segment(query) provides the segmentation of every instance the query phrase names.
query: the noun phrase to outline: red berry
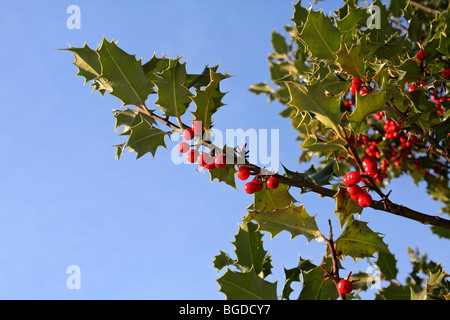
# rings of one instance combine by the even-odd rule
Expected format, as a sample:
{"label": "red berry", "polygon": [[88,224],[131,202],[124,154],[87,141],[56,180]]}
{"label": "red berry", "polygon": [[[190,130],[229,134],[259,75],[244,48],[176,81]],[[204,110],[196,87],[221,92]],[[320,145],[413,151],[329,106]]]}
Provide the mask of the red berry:
{"label": "red berry", "polygon": [[350,281],[345,279],[341,279],[338,284],[338,289],[340,293],[345,294],[349,294],[353,290],[353,286],[351,282]]}
{"label": "red berry", "polygon": [[207,163],[204,165],[205,169],[211,170],[215,168],[216,168],[216,166],[214,162],[210,163]]}
{"label": "red berry", "polygon": [[247,180],[250,175],[250,169],[249,171],[248,167],[242,166],[237,170],[237,175],[240,180]]}
{"label": "red berry", "polygon": [[358,204],[362,207],[369,207],[371,205],[372,201],[372,197],[367,193],[363,193],[359,195],[358,200]]}
{"label": "red berry", "polygon": [[416,54],[416,58],[420,61],[423,61],[425,57],[424,51],[422,50],[421,50]]}
{"label": "red berry", "polygon": [[361,95],[362,96],[367,94],[368,92],[369,91],[365,88],[361,88],[359,91],[359,95]]}
{"label": "red berry", "polygon": [[188,129],[184,130],[183,136],[185,140],[192,140],[194,137],[194,131],[191,129]]}
{"label": "red berry", "polygon": [[253,179],[252,182],[256,184],[257,188],[255,192],[258,192],[262,190],[263,185],[262,181],[261,181],[257,179]]}
{"label": "red berry", "polygon": [[371,158],[367,158],[363,161],[362,165],[364,169],[370,168],[374,169],[377,169],[377,163],[375,159]]}
{"label": "red berry", "polygon": [[203,128],[202,127],[202,121],[193,121],[192,125],[192,129],[194,133],[201,133]]}
{"label": "red berry", "polygon": [[257,192],[258,186],[257,182],[251,181],[247,183],[246,183],[244,187],[245,191],[249,194],[253,194],[253,193]]}
{"label": "red berry", "polygon": [[442,76],[446,79],[450,79],[450,68],[447,68],[442,71]]}
{"label": "red berry", "polygon": [[359,90],[360,89],[362,84],[362,80],[359,78],[356,77],[352,79],[352,86],[353,86],[355,90]]}
{"label": "red berry", "polygon": [[186,158],[189,162],[193,163],[197,160],[198,156],[198,151],[194,149],[191,149],[188,153]]}
{"label": "red berry", "polygon": [[348,187],[355,185],[361,181],[361,176],[359,172],[355,171],[351,171],[344,176],[344,184]]}
{"label": "red berry", "polygon": [[352,84],[350,87],[350,92],[353,96],[356,92],[356,89]]}
{"label": "red berry", "polygon": [[200,166],[206,166],[207,164],[212,165],[210,164],[214,164],[214,159],[210,156],[206,154],[200,154],[197,159],[197,161]]}
{"label": "red berry", "polygon": [[409,85],[408,92],[411,92],[417,89],[418,88],[416,84],[414,84],[410,86]]}
{"label": "red berry", "polygon": [[277,177],[271,176],[273,177],[268,178],[267,182],[266,183],[267,187],[270,189],[274,189],[278,188],[279,184],[279,181]]}
{"label": "red berry", "polygon": [[220,156],[216,156],[215,161],[215,163],[214,161],[216,167],[218,168],[222,168],[226,166],[226,156],[218,155]]}
{"label": "red berry", "polygon": [[358,194],[358,196],[363,193],[363,192],[361,187],[357,185],[352,185],[354,186],[351,186],[347,188],[347,192],[352,196],[357,196]]}
{"label": "red berry", "polygon": [[179,143],[178,145],[178,149],[180,153],[187,153],[189,151],[190,147],[190,145],[186,142],[182,141],[184,142]]}

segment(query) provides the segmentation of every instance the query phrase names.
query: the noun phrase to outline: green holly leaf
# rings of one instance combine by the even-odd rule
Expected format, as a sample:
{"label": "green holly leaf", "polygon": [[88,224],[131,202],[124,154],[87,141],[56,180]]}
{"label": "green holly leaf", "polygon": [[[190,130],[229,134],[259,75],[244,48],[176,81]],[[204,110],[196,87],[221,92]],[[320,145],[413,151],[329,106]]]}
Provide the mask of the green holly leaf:
{"label": "green holly leaf", "polygon": [[106,79],[108,85],[111,89],[110,94],[120,99],[124,105],[144,105],[149,94],[152,93],[152,85],[144,73],[141,63],[141,59],[137,60],[134,55],[129,55],[117,46],[113,41],[109,42],[104,37],[100,49],[97,50],[102,68],[102,72],[101,77]]}
{"label": "green holly leaf", "polygon": [[195,90],[196,94],[192,99],[196,106],[196,110],[192,113],[197,121],[201,121],[204,129],[206,130],[211,128],[212,123],[212,115],[223,105],[222,100],[226,93],[222,93],[220,90],[220,81],[230,77],[229,75],[225,74],[217,73],[212,69],[210,69],[210,81],[206,88],[201,90]]}
{"label": "green holly leaf", "polygon": [[337,54],[337,61],[340,66],[340,71],[345,72],[353,76],[353,77],[357,77],[361,79],[365,79],[365,58],[367,57],[368,53],[364,51],[361,45],[353,45],[349,48],[343,43],[341,47]]}
{"label": "green holly leaf", "polygon": [[317,118],[321,123],[327,127],[337,131],[337,127],[341,120],[343,115],[340,106],[340,99],[333,96],[326,96],[325,91],[320,82],[317,82],[314,86],[307,87],[301,84],[294,82],[287,82],[286,84],[289,90],[291,99],[288,104],[296,108],[299,113],[303,112],[307,112]]}
{"label": "green holly leaf", "polygon": [[216,65],[218,66],[210,67],[206,66],[201,74],[187,74],[187,77],[185,85],[187,88],[191,88],[200,89],[206,86],[211,82],[210,75],[212,69],[215,73],[220,65]]}
{"label": "green holly leaf", "polygon": [[341,37],[339,29],[335,27],[328,17],[324,15],[323,11],[314,11],[310,7],[308,14],[308,16],[299,38],[306,46],[312,57],[329,61],[334,61],[336,58],[335,53],[339,50]]}
{"label": "green holly leaf", "polygon": [[440,238],[445,239],[450,239],[450,230],[442,227],[441,227],[434,226],[430,227],[431,231]]}
{"label": "green holly leaf", "polygon": [[411,288],[410,287],[411,300],[432,300],[428,295],[426,290],[421,291],[417,292],[416,292]]}
{"label": "green holly leaf", "polygon": [[[339,31],[346,34],[351,35],[351,31],[355,28],[361,25],[365,25],[367,21],[368,15],[365,8],[351,6],[346,4],[346,10],[345,15],[336,20],[336,26],[338,27]],[[342,38],[345,39],[345,37]]]}
{"label": "green holly leaf", "polygon": [[295,24],[297,28],[299,28],[303,26],[308,16],[308,10],[304,7],[301,4],[301,0],[298,0],[294,5],[294,13],[292,18],[291,19]]}
{"label": "green holly leaf", "polygon": [[101,66],[98,53],[94,50],[90,49],[86,42],[83,47],[79,48],[69,47],[61,50],[65,50],[70,51],[73,53],[75,60],[72,64],[74,64],[78,69],[77,76],[81,76],[85,78],[85,83],[97,78],[101,75]]}
{"label": "green holly leaf", "polygon": [[258,225],[251,222],[247,222],[239,225],[239,230],[235,237],[235,241],[232,243],[235,247],[235,251],[237,259],[236,264],[246,272],[253,270],[257,275],[263,278],[271,272],[270,257],[267,252],[263,247],[263,243],[262,239],[263,235],[258,229]]}
{"label": "green holly leaf", "polygon": [[297,267],[289,269],[284,268],[285,278],[286,278],[282,291],[282,298],[285,299],[289,300],[290,296],[293,291],[291,284],[294,282],[300,282],[300,276],[302,271],[306,272],[316,267],[316,265],[312,264],[310,259],[306,260],[307,259],[302,259],[299,255],[299,263]]}
{"label": "green holly leaf", "polygon": [[277,282],[272,283],[265,280],[258,276],[254,270],[247,272],[237,272],[227,269],[224,275],[216,280],[220,286],[220,291],[226,295],[227,300],[277,300],[277,295],[276,291],[277,287]]}
{"label": "green holly leaf", "polygon": [[168,68],[159,75],[157,75],[154,81],[155,84],[158,88],[158,99],[155,103],[166,116],[171,116],[179,118],[185,113],[191,101],[192,93],[184,85],[187,77],[186,70],[186,63],[181,64],[178,58],[174,60],[170,60]]}
{"label": "green holly leaf", "polygon": [[139,115],[141,121],[136,125],[130,128],[129,138],[126,145],[131,151],[135,151],[137,154],[137,159],[141,157],[147,153],[150,153],[154,156],[158,147],[162,147],[166,148],[165,137],[168,133],[156,128],[148,121],[143,116]]}
{"label": "green holly leaf", "polygon": [[217,179],[219,183],[222,182],[236,189],[236,185],[235,178],[236,170],[234,165],[226,165],[225,167],[221,168],[217,168],[217,167],[212,170],[209,170],[209,171],[211,178],[211,182]]}
{"label": "green holly leaf", "polygon": [[93,81],[92,86],[94,87],[93,91],[99,91],[103,96],[106,91],[111,91],[112,89],[109,85],[106,79],[101,77],[102,68],[97,51],[90,49],[86,43],[82,48],[76,48],[70,47],[62,50],[70,51],[73,53],[75,60],[72,64],[73,64],[78,68],[78,72],[76,75],[84,77],[85,81],[85,84],[90,81]]}
{"label": "green holly leaf", "polygon": [[257,211],[273,211],[280,208],[285,208],[291,205],[292,202],[295,202],[295,200],[289,192],[289,186],[281,183],[277,189],[272,189],[264,188],[260,191],[254,194],[254,202],[246,209]]}
{"label": "green holly leaf", "polygon": [[131,127],[138,125],[144,118],[148,123],[152,125],[156,124],[155,120],[152,118],[135,110],[128,108],[123,110],[113,109],[113,116],[116,120],[115,126],[115,130],[118,131],[121,126],[124,129],[118,135],[130,135],[131,131]]}
{"label": "green holly leaf", "polygon": [[336,208],[334,212],[338,217],[341,229],[345,225],[347,221],[353,218],[354,214],[361,214],[362,210],[362,207],[358,205],[356,201],[353,200],[347,191],[347,189],[340,186],[338,191],[334,197],[336,201]]}
{"label": "green holly leaf", "polygon": [[406,0],[392,0],[391,2],[390,0],[389,11],[396,17],[400,17],[404,14],[402,14],[402,10],[404,10],[406,6],[407,2]]}
{"label": "green holly leaf", "polygon": [[374,232],[367,227],[367,222],[354,220],[348,224],[339,237],[335,242],[337,248],[336,251],[337,256],[342,259],[346,256],[352,257],[355,261],[359,258],[373,257],[373,254],[379,252],[389,252],[388,246],[385,243],[379,233]]}
{"label": "green holly leaf", "polygon": [[236,260],[232,259],[228,254],[222,251],[220,251],[220,254],[215,256],[214,258],[213,265],[218,271],[219,273],[224,267],[231,266],[229,265],[235,266],[236,264]]}
{"label": "green holly leaf", "polygon": [[[301,292],[298,299],[301,300],[336,300],[339,296],[339,295],[334,284],[331,280],[326,281],[326,280],[320,278],[324,275],[324,271],[318,266],[314,268],[307,271],[301,271],[303,286]],[[321,265],[326,269],[331,270],[332,262],[330,258],[324,258]]]}
{"label": "green holly leaf", "polygon": [[309,242],[316,237],[321,236],[315,220],[315,216],[310,216],[306,211],[303,204],[297,207],[293,202],[289,206],[271,211],[249,211],[248,215],[244,218],[244,221],[256,221],[259,225],[259,229],[270,233],[272,238],[281,232],[286,231],[290,233],[292,239],[299,235],[304,235]]}
{"label": "green holly leaf", "polygon": [[376,294],[375,299],[376,300],[410,300],[411,294],[411,290],[409,286],[399,286],[393,283],[391,283],[388,287],[380,289],[380,291]]}
{"label": "green holly leaf", "polygon": [[310,136],[305,139],[303,143],[300,147],[303,149],[307,150],[316,154],[319,158],[324,157],[328,159],[330,155],[334,154],[338,154],[342,156],[346,156],[348,152],[348,149],[346,144],[343,140],[339,139],[330,140],[326,141],[318,141],[315,136]]}
{"label": "green holly leaf", "polygon": [[151,59],[142,66],[144,72],[147,78],[152,82],[157,79],[157,75],[161,73],[168,68],[169,68],[171,60],[167,58],[164,56],[160,58],[158,58],[155,53]]}
{"label": "green holly leaf", "polygon": [[278,57],[284,57],[288,52],[288,46],[286,41],[285,38],[274,30],[272,33],[271,38],[271,42],[277,56]]}
{"label": "green holly leaf", "polygon": [[258,95],[261,94],[269,95],[274,93],[275,92],[268,84],[264,82],[261,82],[250,86],[249,91],[253,93]]}
{"label": "green holly leaf", "polygon": [[384,105],[387,100],[385,90],[380,89],[362,96],[360,95],[356,95],[355,104],[355,108],[353,112],[347,117],[351,124],[352,128],[355,132],[356,136],[360,134],[363,128],[361,125],[365,119],[368,115],[384,109]]}
{"label": "green holly leaf", "polygon": [[450,131],[450,117],[444,121],[438,124],[431,127],[435,134],[436,141],[440,142],[441,141],[445,139],[449,135]]}
{"label": "green holly leaf", "polygon": [[378,258],[376,262],[377,265],[380,269],[380,271],[383,275],[386,280],[395,279],[396,279],[398,272],[398,270],[396,266],[397,261],[392,253],[388,252],[384,252],[382,251],[378,253]]}

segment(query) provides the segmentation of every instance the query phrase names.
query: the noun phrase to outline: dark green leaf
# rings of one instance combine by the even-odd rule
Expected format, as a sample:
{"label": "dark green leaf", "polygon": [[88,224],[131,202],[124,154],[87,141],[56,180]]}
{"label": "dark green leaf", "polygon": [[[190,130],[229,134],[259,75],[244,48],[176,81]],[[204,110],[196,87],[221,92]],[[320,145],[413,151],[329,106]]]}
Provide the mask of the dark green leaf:
{"label": "dark green leaf", "polygon": [[220,286],[220,291],[226,295],[227,300],[277,300],[277,295],[276,291],[277,287],[277,282],[273,283],[267,281],[258,276],[255,271],[243,272],[236,272],[228,269],[223,276],[216,280]]}

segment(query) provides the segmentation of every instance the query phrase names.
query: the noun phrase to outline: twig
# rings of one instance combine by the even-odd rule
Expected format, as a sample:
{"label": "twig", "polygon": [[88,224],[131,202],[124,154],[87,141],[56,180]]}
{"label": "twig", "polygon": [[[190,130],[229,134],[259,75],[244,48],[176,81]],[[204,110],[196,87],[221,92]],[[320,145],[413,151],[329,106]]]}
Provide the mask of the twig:
{"label": "twig", "polygon": [[[430,215],[416,211],[407,207],[390,202],[390,206],[386,207],[382,203],[373,201],[370,207],[376,210],[387,212],[406,218],[420,222],[427,225],[432,225],[448,229],[450,229],[450,220],[445,219],[438,216]],[[273,175],[278,178],[281,183],[291,186],[309,190],[318,194],[321,196],[329,197],[333,198],[337,193],[337,191],[317,185],[300,177],[296,178],[291,178],[278,174]],[[172,122],[153,113],[144,106],[136,106],[137,111],[143,113],[164,124],[170,127],[173,131],[181,133],[184,131],[178,126]],[[257,174],[261,174],[262,170],[260,166],[248,163],[243,164]],[[213,143],[206,141],[202,141],[202,144],[210,148],[218,148]]]}
{"label": "twig", "polygon": [[415,1],[410,1],[410,4],[415,7],[423,10],[430,13],[435,14],[439,14],[439,11],[428,7],[419,3],[418,3]]}

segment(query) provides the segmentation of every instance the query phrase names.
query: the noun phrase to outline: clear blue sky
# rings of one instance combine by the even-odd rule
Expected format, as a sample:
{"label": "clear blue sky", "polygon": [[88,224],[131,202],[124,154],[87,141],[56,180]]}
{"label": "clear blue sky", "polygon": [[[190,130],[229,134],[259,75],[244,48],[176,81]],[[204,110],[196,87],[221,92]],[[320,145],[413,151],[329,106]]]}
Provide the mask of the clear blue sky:
{"label": "clear blue sky", "polygon": [[[115,97],[90,93],[92,88],[83,85],[83,79],[74,75],[73,56],[68,52],[54,50],[71,45],[79,48],[86,41],[94,49],[103,38],[118,40],[123,49],[147,60],[154,54],[166,53],[172,58],[183,54],[189,73],[201,72],[205,64],[220,65],[219,71],[236,75],[223,82],[226,106],[215,114],[216,128],[263,128],[280,130],[280,157],[285,165],[294,170],[304,170],[297,163],[299,148],[289,121],[278,116],[281,105],[267,103],[266,98],[248,93],[248,87],[257,82],[270,80],[266,56],[271,52],[270,35],[274,29],[281,32],[293,14],[293,6],[290,0],[254,1],[181,0],[147,1],[10,1],[0,0],[0,32],[3,48],[0,52],[1,150],[0,165],[0,299],[224,299],[215,281],[218,276],[211,262],[219,250],[233,253],[232,244],[238,225],[252,199],[243,192],[243,183],[239,182],[237,191],[217,181],[210,183],[209,175],[198,173],[193,166],[172,165],[169,151],[160,149],[155,159],[148,155],[136,161],[133,153],[125,154],[119,163],[115,158],[111,146],[124,141],[115,134],[111,111],[121,104]],[[436,238],[424,225],[385,213],[365,210],[362,217],[373,230],[384,233],[391,250],[401,262],[400,281],[410,270],[406,247],[419,247],[450,270],[449,241]],[[265,246],[273,255],[275,274],[268,280],[283,282],[283,269],[296,266],[299,254],[318,263],[324,253],[323,244],[313,242],[307,246],[304,236],[289,240],[289,234],[281,234],[271,240],[266,236]],[[431,201],[406,178],[392,183],[392,199],[421,211],[437,213],[440,205]],[[338,234],[337,220],[333,214],[334,202],[311,194],[298,197],[310,214],[316,214],[319,227],[324,233],[328,232],[327,219],[331,218]],[[77,4],[81,10],[81,30],[69,30],[66,26],[67,6]],[[81,271],[81,289],[69,290],[66,285],[68,265],[78,265]],[[365,269],[367,265],[349,259],[344,266],[349,270]],[[339,4],[335,1],[318,2],[328,12]],[[175,145],[168,142],[169,150]]]}

